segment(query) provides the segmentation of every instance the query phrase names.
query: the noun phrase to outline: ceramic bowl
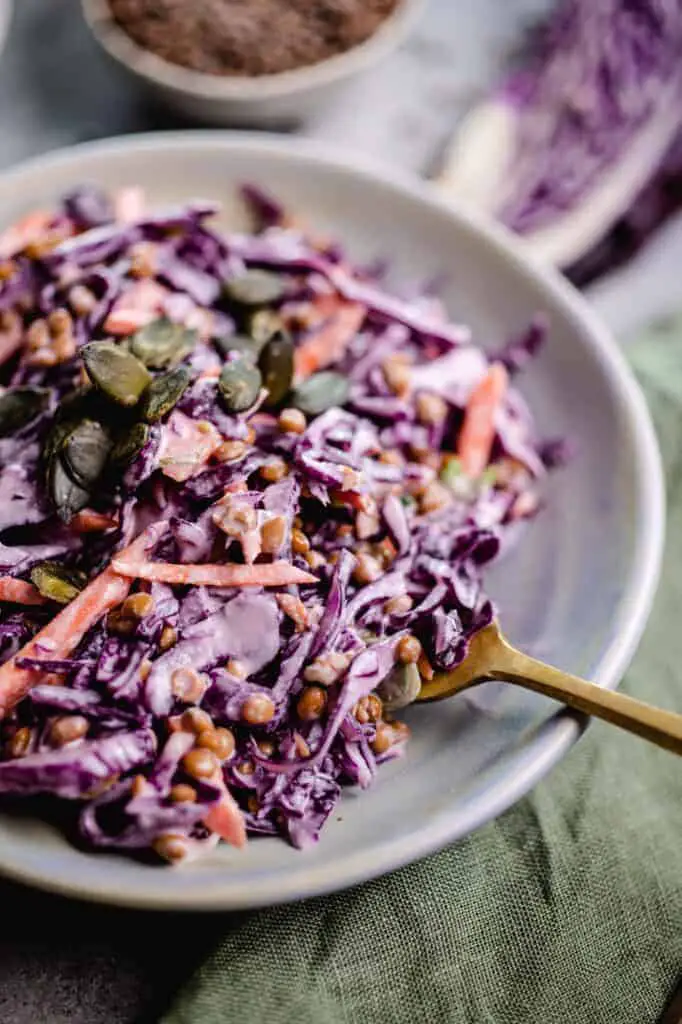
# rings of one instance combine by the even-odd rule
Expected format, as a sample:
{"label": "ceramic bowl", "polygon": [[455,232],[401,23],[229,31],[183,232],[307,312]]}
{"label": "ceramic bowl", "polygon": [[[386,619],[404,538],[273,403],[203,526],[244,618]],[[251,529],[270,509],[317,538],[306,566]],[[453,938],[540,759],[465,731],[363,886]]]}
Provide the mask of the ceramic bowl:
{"label": "ceramic bowl", "polygon": [[424,5],[424,0],[401,0],[395,11],[368,40],[348,51],[314,65],[280,73],[249,78],[204,74],[170,63],[137,45],[113,20],[107,0],[81,0],[84,17],[96,40],[121,68],[182,116],[213,125],[275,126],[298,123],[316,113],[350,81],[371,68],[401,44],[416,21]]}
{"label": "ceramic bowl", "polygon": [[[552,475],[546,487],[546,507],[491,576],[489,586],[510,639],[536,655],[609,688],[616,686],[639,640],[655,590],[663,535],[663,489],[659,454],[645,402],[616,344],[580,295],[555,272],[530,262],[509,233],[443,201],[426,185],[315,144],[281,138],[209,132],[135,137],[84,145],[35,160],[0,176],[0,224],[53,199],[80,182],[97,182],[106,187],[141,184],[154,204],[196,196],[222,199],[226,225],[246,226],[236,187],[249,180],[271,191],[322,234],[340,237],[360,262],[389,254],[394,282],[419,282],[446,270],[450,276],[442,294],[453,317],[473,326],[474,338],[497,347],[540,309],[552,322],[548,347],[519,380],[544,436],[571,436],[580,454],[567,468]],[[449,702],[411,709],[408,716],[414,735],[405,758],[381,769],[375,785],[366,792],[346,792],[316,847],[301,853],[277,839],[254,840],[241,852],[223,845],[203,861],[178,869],[144,865],[117,854],[91,854],[75,849],[56,829],[32,818],[0,814],[0,871],[23,881],[89,899],[149,908],[235,909],[291,900],[348,886],[400,866],[466,834],[516,802],[567,752],[585,724],[579,717],[538,696],[501,684],[489,684]]]}

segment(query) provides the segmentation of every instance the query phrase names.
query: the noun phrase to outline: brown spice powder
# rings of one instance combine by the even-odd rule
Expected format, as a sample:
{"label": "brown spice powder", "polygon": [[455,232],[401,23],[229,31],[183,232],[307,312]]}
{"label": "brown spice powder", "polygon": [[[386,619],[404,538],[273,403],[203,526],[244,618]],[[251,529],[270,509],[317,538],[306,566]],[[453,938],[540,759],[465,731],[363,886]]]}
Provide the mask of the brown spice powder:
{"label": "brown spice powder", "polygon": [[113,16],[123,30],[140,46],[175,64],[206,73],[221,75],[256,76],[276,73],[318,63],[368,40],[402,0],[109,0]]}

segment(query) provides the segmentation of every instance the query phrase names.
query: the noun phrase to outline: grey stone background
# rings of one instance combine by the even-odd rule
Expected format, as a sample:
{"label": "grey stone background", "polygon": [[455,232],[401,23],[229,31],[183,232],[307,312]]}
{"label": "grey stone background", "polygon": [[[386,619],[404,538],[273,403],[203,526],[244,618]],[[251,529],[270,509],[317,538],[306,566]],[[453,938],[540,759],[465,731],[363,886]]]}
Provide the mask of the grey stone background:
{"label": "grey stone background", "polygon": [[[124,1024],[156,1020],[163,1005],[221,934],[239,924],[239,917],[145,914],[72,903],[0,881],[0,1024]],[[406,47],[315,121],[303,127],[307,134],[339,142],[424,174],[434,166],[460,115],[495,76],[523,26],[533,14],[547,7],[550,0],[430,0],[424,19]],[[6,51],[0,56],[0,168],[29,156],[79,141],[130,132],[187,127],[162,110],[149,105],[94,46],[82,22],[77,0],[17,0]],[[679,302],[677,278],[682,252],[682,220],[673,221],[631,266],[592,288],[591,298],[622,338],[653,314],[666,313]]]}

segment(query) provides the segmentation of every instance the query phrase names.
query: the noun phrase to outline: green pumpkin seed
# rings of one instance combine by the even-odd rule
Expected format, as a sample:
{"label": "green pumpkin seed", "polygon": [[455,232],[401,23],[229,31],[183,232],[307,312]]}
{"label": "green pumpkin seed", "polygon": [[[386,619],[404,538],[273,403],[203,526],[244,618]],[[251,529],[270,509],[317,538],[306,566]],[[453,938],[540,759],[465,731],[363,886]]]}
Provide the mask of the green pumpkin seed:
{"label": "green pumpkin seed", "polygon": [[91,380],[108,398],[125,407],[131,407],[136,405],[141,395],[151,382],[152,378],[145,366],[136,357],[112,341],[90,342],[82,348],[81,352],[86,370]]}
{"label": "green pumpkin seed", "polygon": [[159,318],[135,333],[130,342],[131,352],[147,367],[153,369],[166,369],[182,361],[194,348],[198,335],[196,330],[189,329],[166,318]]}
{"label": "green pumpkin seed", "polygon": [[331,371],[324,371],[312,375],[293,390],[291,398],[292,405],[310,416],[317,416],[333,406],[342,406],[348,397],[350,388],[347,376]]}
{"label": "green pumpkin seed", "polygon": [[0,437],[4,437],[15,432],[26,425],[47,408],[50,393],[47,389],[31,387],[16,387],[7,390],[0,397]]}
{"label": "green pumpkin seed", "polygon": [[294,350],[292,340],[286,332],[280,332],[271,339],[264,347],[259,358],[259,366],[263,379],[263,384],[268,391],[267,405],[274,406],[279,404],[289,392],[293,376],[294,362]]}
{"label": "green pumpkin seed", "polygon": [[60,456],[56,453],[50,461],[48,469],[48,490],[56,511],[63,522],[68,523],[75,514],[87,505],[90,498],[90,492],[75,482],[68,473]]}
{"label": "green pumpkin seed", "polygon": [[110,461],[119,466],[128,465],[141,451],[149,439],[150,431],[148,424],[139,422],[134,424],[118,438],[110,453]]}
{"label": "green pumpkin seed", "polygon": [[149,423],[154,423],[161,419],[171,411],[180,399],[191,382],[192,376],[189,370],[183,366],[177,368],[155,378],[145,393],[141,402],[140,413],[143,419]]}
{"label": "green pumpkin seed", "polygon": [[61,455],[64,465],[74,481],[85,489],[91,489],[102,473],[112,446],[111,438],[106,430],[99,422],[91,420],[83,420],[64,437],[60,447]]}
{"label": "green pumpkin seed", "polygon": [[240,358],[224,365],[218,383],[218,387],[226,409],[230,412],[244,412],[252,406],[258,397],[262,384],[261,371],[247,358]]}
{"label": "green pumpkin seed", "polygon": [[251,308],[274,304],[284,296],[284,285],[282,279],[277,275],[267,271],[257,269],[253,269],[225,283],[225,294],[228,300],[239,306]]}
{"label": "green pumpkin seed", "polygon": [[253,338],[243,335],[237,334],[230,337],[218,339],[217,343],[223,355],[227,356],[231,353],[236,353],[255,364],[257,360],[260,348]]}
{"label": "green pumpkin seed", "polygon": [[42,595],[47,598],[61,604],[66,604],[73,600],[87,584],[87,578],[85,574],[79,571],[51,561],[45,561],[34,566],[30,574],[32,581]]}
{"label": "green pumpkin seed", "polygon": [[415,702],[421,691],[421,677],[417,666],[413,663],[404,665],[397,665],[392,671],[382,682],[377,689],[377,693],[382,700],[385,710],[391,712],[399,710]]}
{"label": "green pumpkin seed", "polygon": [[272,310],[266,309],[261,309],[251,315],[248,319],[248,331],[259,353],[268,341],[277,334],[284,331],[284,326],[281,318],[277,313]]}

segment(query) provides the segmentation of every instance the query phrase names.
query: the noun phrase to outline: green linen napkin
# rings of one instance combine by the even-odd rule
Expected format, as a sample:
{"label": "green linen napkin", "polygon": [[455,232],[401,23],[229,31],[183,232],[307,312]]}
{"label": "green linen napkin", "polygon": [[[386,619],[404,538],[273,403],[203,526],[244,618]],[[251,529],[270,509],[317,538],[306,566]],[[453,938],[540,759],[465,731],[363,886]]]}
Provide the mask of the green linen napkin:
{"label": "green linen napkin", "polygon": [[[667,753],[604,724],[594,723],[567,757],[533,793],[496,821],[435,855],[391,875],[340,894],[224,920],[225,937],[163,1018],[166,1024],[411,1024],[416,1021],[458,1024],[653,1024],[658,1021],[682,972],[682,763]],[[677,617],[682,604],[682,322],[652,332],[629,352],[655,419],[667,471],[668,503],[667,545],[659,594],[644,638],[622,689],[666,707],[682,710],[682,630]]]}

